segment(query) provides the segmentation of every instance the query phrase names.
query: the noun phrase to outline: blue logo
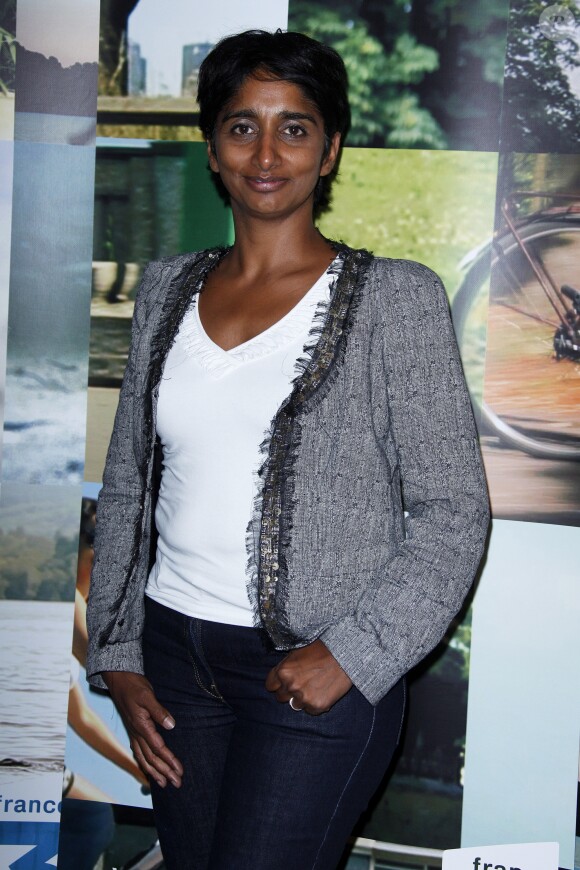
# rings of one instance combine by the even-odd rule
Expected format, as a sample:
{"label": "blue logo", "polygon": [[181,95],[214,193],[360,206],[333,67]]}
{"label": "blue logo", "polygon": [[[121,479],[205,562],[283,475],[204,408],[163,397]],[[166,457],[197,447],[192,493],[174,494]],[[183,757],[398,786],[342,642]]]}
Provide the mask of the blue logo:
{"label": "blue logo", "polygon": [[56,867],[56,858],[58,850],[59,822],[26,822],[6,821],[0,823],[0,870],[45,870]]}

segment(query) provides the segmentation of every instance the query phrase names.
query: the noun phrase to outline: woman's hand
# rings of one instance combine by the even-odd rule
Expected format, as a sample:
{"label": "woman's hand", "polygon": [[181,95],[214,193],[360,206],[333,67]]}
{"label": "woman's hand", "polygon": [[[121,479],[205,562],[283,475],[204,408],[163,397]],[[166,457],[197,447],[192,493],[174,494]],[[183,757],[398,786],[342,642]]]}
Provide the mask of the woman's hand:
{"label": "woman's hand", "polygon": [[145,677],[137,673],[108,671],[101,673],[128,732],[132,751],[137,762],[144,773],[155,780],[160,787],[165,787],[168,779],[175,787],[180,787],[183,770],[181,763],[168,748],[155,727],[155,723],[169,730],[175,727],[175,721],[169,713],[156,699],[151,685]]}
{"label": "woman's hand", "polygon": [[283,703],[293,699],[293,705],[312,715],[318,715],[327,711],[342,697],[347,693],[353,683],[321,640],[317,640],[308,645],[292,651],[269,673],[265,683],[267,690],[275,693],[277,700]]}
{"label": "woman's hand", "polygon": [[68,722],[73,729],[85,743],[135,778],[143,786],[149,787],[150,783],[146,775],[141,769],[132,755],[119,741],[96,712],[89,705],[78,683],[74,682],[69,693],[68,716]]}

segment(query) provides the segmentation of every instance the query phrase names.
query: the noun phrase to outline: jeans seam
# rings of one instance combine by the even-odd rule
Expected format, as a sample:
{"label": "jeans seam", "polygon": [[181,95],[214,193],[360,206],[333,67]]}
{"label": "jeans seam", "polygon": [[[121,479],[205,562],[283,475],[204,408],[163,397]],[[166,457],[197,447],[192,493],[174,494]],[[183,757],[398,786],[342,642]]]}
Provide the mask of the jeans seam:
{"label": "jeans seam", "polygon": [[312,870],[315,870],[320,853],[326,841],[332,822],[335,817],[340,804],[349,785],[368,748],[374,729],[376,714],[376,708],[373,707],[372,721],[367,740],[347,780],[337,801],[332,814],[330,818],[323,838],[321,842],[312,866]]}
{"label": "jeans seam", "polygon": [[[185,618],[183,622],[184,641],[194,674],[195,679],[198,687],[212,698],[216,698],[216,695],[207,688],[202,681],[200,673],[194,657],[189,647],[187,632],[189,619]],[[195,631],[195,622],[192,629]]]}
{"label": "jeans seam", "polygon": [[207,673],[209,675],[211,682],[211,688],[215,690],[215,694],[214,696],[223,701],[225,701],[217,686],[213,673],[208,663],[203,642],[202,633],[203,627],[201,622],[197,624],[199,625],[198,637],[200,652],[200,657],[202,660]]}

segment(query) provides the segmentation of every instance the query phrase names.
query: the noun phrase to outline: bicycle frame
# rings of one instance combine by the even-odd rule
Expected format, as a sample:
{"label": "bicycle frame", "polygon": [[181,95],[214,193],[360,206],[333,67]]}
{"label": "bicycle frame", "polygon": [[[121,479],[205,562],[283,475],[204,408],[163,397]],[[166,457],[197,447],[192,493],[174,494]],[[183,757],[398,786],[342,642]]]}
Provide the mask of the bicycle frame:
{"label": "bicycle frame", "polygon": [[[558,319],[559,323],[555,323],[513,305],[506,306],[531,318],[556,328],[561,327],[572,341],[577,340],[580,326],[580,314],[574,304],[570,307],[563,293],[541,261],[535,257],[519,234],[517,224],[511,213],[517,206],[518,201],[531,198],[570,201],[571,205],[567,208],[549,209],[542,209],[526,217],[522,222],[528,223],[535,218],[554,216],[562,217],[568,214],[580,214],[580,193],[570,194],[553,193],[542,191],[515,191],[502,201],[501,210],[505,222],[534,273]],[[500,257],[504,251],[498,245],[496,249]]]}

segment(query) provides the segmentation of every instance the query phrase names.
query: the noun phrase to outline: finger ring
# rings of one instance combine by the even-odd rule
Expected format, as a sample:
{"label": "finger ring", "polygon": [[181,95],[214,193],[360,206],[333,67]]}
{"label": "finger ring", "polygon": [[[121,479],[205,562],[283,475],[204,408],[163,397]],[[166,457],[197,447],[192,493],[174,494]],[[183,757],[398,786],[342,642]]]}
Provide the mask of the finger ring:
{"label": "finger ring", "polygon": [[302,708],[296,707],[293,702],[294,701],[294,697],[291,697],[288,702],[293,711],[297,711],[297,712],[302,710]]}

